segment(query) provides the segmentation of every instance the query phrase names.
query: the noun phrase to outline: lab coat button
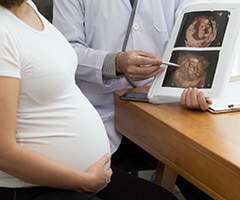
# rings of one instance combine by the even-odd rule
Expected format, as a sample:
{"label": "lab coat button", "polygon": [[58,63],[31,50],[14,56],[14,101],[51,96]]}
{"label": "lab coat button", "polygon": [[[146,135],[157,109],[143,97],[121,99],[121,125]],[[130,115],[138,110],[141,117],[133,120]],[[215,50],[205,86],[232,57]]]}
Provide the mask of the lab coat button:
{"label": "lab coat button", "polygon": [[141,26],[137,23],[135,23],[134,25],[133,23],[133,28],[135,31],[139,29],[140,27]]}

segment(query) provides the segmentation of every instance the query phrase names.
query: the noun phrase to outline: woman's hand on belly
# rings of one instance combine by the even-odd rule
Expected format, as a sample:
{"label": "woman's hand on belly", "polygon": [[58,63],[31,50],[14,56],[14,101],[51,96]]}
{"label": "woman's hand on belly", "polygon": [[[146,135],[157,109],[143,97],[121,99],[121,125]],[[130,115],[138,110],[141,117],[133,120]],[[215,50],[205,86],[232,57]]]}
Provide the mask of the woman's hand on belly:
{"label": "woman's hand on belly", "polygon": [[106,187],[109,182],[110,182],[112,173],[112,169],[108,166],[110,166],[110,162],[111,154],[109,153],[107,153],[99,160],[90,167],[88,168],[86,172],[87,174],[87,180],[85,181],[85,185],[83,189],[88,192],[97,192],[101,190],[105,187]]}

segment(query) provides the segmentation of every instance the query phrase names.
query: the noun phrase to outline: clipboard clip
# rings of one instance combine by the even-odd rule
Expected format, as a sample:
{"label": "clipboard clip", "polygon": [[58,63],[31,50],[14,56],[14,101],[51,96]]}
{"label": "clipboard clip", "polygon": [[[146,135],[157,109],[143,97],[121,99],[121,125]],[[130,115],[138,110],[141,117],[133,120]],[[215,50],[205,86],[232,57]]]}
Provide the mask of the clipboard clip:
{"label": "clipboard clip", "polygon": [[240,104],[229,104],[228,107],[230,110],[240,110]]}

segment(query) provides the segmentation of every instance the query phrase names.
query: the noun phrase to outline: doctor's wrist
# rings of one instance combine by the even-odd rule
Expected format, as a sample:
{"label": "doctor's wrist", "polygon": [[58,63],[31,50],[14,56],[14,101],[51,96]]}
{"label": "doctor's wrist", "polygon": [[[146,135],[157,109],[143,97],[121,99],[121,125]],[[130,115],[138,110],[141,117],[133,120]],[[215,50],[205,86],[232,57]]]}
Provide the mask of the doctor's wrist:
{"label": "doctor's wrist", "polygon": [[123,52],[119,52],[116,56],[115,64],[116,72],[117,75],[122,75],[123,73],[121,66],[121,62],[123,54],[125,53]]}

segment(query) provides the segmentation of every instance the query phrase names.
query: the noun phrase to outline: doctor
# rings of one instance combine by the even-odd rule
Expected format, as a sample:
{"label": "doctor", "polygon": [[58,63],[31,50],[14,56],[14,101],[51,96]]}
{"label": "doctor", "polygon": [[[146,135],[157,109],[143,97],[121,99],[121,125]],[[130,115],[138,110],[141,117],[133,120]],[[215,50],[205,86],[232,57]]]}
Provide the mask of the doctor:
{"label": "doctor", "polygon": [[114,108],[113,91],[120,89],[126,88],[148,86],[152,83],[153,77],[163,71],[161,66],[163,53],[172,31],[179,9],[192,0],[138,0],[135,14],[126,45],[126,49],[123,48],[130,17],[134,7],[133,0],[116,0],[112,1],[108,0],[54,0],[53,17],[53,23],[64,35],[76,51],[78,58],[78,67],[76,73],[76,83],[94,106],[100,115],[106,128],[108,136],[111,142],[112,160],[112,164],[118,166],[128,156],[130,160],[141,162],[139,169],[146,166],[150,169],[155,169],[157,161],[154,158],[117,132],[114,127]]}

